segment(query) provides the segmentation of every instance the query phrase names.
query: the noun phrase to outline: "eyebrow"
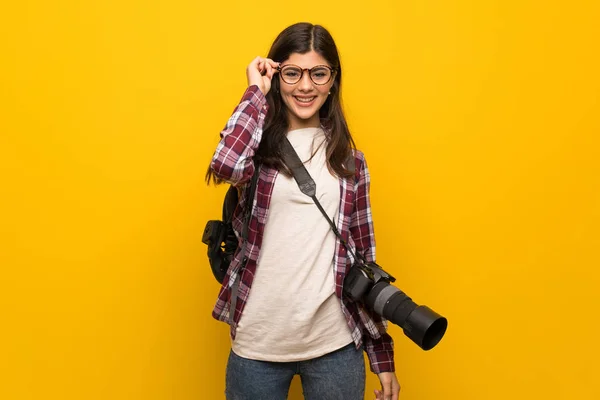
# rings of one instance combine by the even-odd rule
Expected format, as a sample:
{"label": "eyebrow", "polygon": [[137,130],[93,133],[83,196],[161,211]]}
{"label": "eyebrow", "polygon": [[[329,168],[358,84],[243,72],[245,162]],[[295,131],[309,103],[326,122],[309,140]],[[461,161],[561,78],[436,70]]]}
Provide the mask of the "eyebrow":
{"label": "eyebrow", "polygon": [[332,67],[326,64],[319,64],[312,66],[314,67],[307,68],[302,68],[301,66],[294,64],[291,63],[287,64],[281,64],[280,66],[281,68],[287,66],[295,66],[304,70],[309,69],[315,68],[315,67],[322,66],[330,68],[332,68]]}

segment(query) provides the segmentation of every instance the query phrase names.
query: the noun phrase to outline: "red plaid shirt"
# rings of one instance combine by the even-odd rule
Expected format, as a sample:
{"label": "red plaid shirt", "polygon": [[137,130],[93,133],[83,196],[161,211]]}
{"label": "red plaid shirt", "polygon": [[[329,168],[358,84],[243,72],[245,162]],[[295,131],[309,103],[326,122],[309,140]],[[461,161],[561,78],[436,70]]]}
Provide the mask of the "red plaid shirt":
{"label": "red plaid shirt", "polygon": [[[255,169],[252,159],[262,138],[263,126],[268,107],[265,97],[257,86],[251,86],[247,90],[221,134],[221,138],[212,160],[211,167],[217,177],[244,189],[249,185]],[[213,317],[230,324],[231,337],[235,339],[236,329],[249,295],[255,273],[274,184],[278,171],[266,166],[261,166],[248,232],[245,269],[240,246],[229,267],[213,311]],[[364,343],[372,373],[394,371],[393,348],[392,338],[386,333],[388,323],[383,318],[367,309],[361,302],[355,302],[342,295],[343,281],[348,268],[352,265],[352,256],[348,254],[340,240],[336,238],[336,251],[333,259],[336,281],[336,294],[341,300],[341,307],[357,349]],[[359,151],[355,151],[356,178],[339,178],[341,199],[338,217],[334,222],[344,239],[353,250],[358,250],[369,261],[375,261],[375,245],[369,195],[370,178],[364,155]],[[233,217],[233,226],[239,238],[242,230],[244,205],[246,201],[247,191],[242,189],[238,205]],[[238,292],[233,319],[230,315],[232,287],[237,279],[239,283]]]}

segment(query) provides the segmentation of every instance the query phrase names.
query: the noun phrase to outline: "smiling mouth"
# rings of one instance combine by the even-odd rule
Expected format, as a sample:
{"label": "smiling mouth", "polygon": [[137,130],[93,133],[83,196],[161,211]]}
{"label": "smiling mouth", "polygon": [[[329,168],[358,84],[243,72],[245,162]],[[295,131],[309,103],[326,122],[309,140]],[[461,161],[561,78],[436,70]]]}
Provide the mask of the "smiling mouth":
{"label": "smiling mouth", "polygon": [[305,98],[295,96],[294,97],[298,102],[305,103],[309,103],[316,99],[316,96],[308,97],[303,97]]}

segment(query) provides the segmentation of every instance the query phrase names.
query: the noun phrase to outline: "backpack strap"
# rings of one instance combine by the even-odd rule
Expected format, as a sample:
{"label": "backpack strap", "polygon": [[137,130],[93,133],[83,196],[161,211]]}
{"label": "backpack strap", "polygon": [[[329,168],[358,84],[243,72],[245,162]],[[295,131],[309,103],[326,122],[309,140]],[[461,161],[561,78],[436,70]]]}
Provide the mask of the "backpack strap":
{"label": "backpack strap", "polygon": [[251,182],[248,195],[246,199],[245,208],[244,223],[243,228],[241,234],[244,245],[247,240],[249,221],[250,221],[255,194],[257,186],[258,179],[260,172],[260,164],[255,164],[255,170]]}
{"label": "backpack strap", "polygon": [[254,172],[249,189],[248,197],[246,199],[244,214],[244,222],[241,234],[242,242],[241,249],[240,251],[243,257],[241,267],[232,285],[231,292],[229,317],[230,323],[233,326],[238,295],[239,283],[241,276],[239,272],[244,269],[248,261],[248,257],[246,256],[247,246],[248,228],[252,213],[252,208],[254,200],[258,179],[260,172],[260,164],[256,163]]}

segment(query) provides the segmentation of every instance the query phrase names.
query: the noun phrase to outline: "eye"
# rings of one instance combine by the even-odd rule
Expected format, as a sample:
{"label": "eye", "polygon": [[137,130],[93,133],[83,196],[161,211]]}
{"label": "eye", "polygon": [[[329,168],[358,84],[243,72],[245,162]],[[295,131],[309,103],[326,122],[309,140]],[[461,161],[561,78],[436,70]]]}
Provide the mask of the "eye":
{"label": "eye", "polygon": [[329,76],[330,72],[328,69],[324,68],[317,68],[313,70],[312,71],[312,76],[316,78],[321,78]]}
{"label": "eye", "polygon": [[292,78],[296,78],[300,76],[301,75],[301,71],[298,68],[294,67],[287,67],[282,70],[282,74],[286,77]]}

